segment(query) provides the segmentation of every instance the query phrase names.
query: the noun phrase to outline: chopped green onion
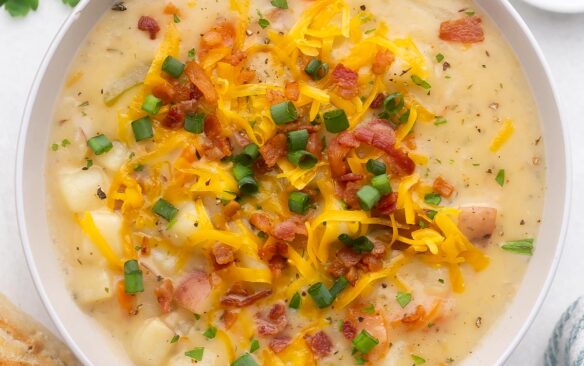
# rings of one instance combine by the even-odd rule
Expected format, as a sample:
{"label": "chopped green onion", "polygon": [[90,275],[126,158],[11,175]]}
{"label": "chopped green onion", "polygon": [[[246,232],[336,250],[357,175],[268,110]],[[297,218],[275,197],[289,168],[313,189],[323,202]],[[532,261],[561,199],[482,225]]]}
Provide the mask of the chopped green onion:
{"label": "chopped green onion", "polygon": [[67,139],[63,139],[61,143],[62,148],[63,147],[66,147],[72,143]]}
{"label": "chopped green onion", "polygon": [[57,151],[59,148],[59,144],[55,143],[54,142],[51,146],[52,151]]}
{"label": "chopped green onion", "polygon": [[299,309],[301,305],[301,301],[302,302],[300,294],[297,291],[292,297],[290,300],[289,305],[289,307],[295,309]]}
{"label": "chopped green onion", "polygon": [[341,109],[334,110],[324,113],[323,117],[326,129],[332,133],[338,133],[344,131],[350,127],[348,119],[345,111]]}
{"label": "chopped green onion", "polygon": [[144,101],[141,107],[142,110],[150,114],[150,115],[154,115],[158,114],[163,104],[162,100],[158,98],[153,95],[148,95],[144,100]]}
{"label": "chopped green onion", "polygon": [[502,249],[515,253],[520,254],[529,255],[533,255],[534,245],[533,247],[534,239],[523,239],[525,240],[509,241],[502,245]]}
{"label": "chopped green onion", "polygon": [[319,282],[311,286],[308,290],[309,295],[310,295],[319,308],[325,308],[331,305],[334,299],[330,292],[323,283]]}
{"label": "chopped green onion", "polygon": [[352,342],[355,349],[363,354],[369,353],[373,348],[379,344],[379,340],[371,335],[367,331],[363,329],[353,340]]}
{"label": "chopped green onion", "polygon": [[396,300],[401,307],[404,308],[410,303],[412,299],[412,295],[410,293],[398,292],[396,295]]}
{"label": "chopped green onion", "polygon": [[441,202],[441,197],[439,194],[435,193],[429,193],[424,195],[424,200],[427,204],[436,206],[440,204]]}
{"label": "chopped green onion", "polygon": [[131,124],[135,139],[138,142],[147,139],[152,138],[154,135],[152,124],[152,122],[149,117],[145,117],[138,120],[133,121]]}
{"label": "chopped green onion", "polygon": [[177,342],[178,342],[178,341],[180,338],[181,337],[177,334],[175,334],[170,341],[171,344],[173,344]]}
{"label": "chopped green onion", "polygon": [[381,195],[384,196],[392,192],[392,188],[389,181],[387,174],[383,174],[372,177],[371,184],[374,188],[378,190]]}
{"label": "chopped green onion", "polygon": [[437,213],[437,211],[433,210],[428,210],[427,212],[426,210],[426,214],[431,220],[435,220],[434,219]]}
{"label": "chopped green onion", "polygon": [[204,113],[196,113],[194,114],[188,114],[185,118],[184,129],[189,132],[196,134],[200,134],[204,132],[205,122],[206,117]]}
{"label": "chopped green onion", "polygon": [[436,55],[436,59],[438,63],[440,63],[444,60],[445,56],[442,54],[440,53]]}
{"label": "chopped green onion", "polygon": [[349,281],[343,276],[341,275],[335,282],[331,288],[330,290],[330,294],[331,294],[333,298],[335,298],[349,285]]}
{"label": "chopped green onion", "polygon": [[174,23],[178,23],[177,24],[181,22],[181,20],[175,13],[173,16]]}
{"label": "chopped green onion", "polygon": [[231,366],[258,366],[257,362],[254,359],[249,353],[247,353],[241,356],[232,363],[231,362]]}
{"label": "chopped green onion", "polygon": [[337,239],[357,253],[371,252],[374,248],[374,244],[365,236],[361,236],[354,239],[347,234],[340,234]]}
{"label": "chopped green onion", "polygon": [[253,339],[250,344],[250,353],[254,353],[256,351],[260,348],[260,344],[258,340],[254,339]]}
{"label": "chopped green onion", "polygon": [[384,101],[384,108],[385,112],[391,116],[396,114],[404,108],[405,102],[403,95],[399,92],[395,92],[387,96]]}
{"label": "chopped green onion", "polygon": [[307,145],[309,137],[309,132],[305,129],[301,129],[303,130],[292,131],[288,133],[288,151],[292,152],[305,149]]}
{"label": "chopped green onion", "polygon": [[417,355],[411,354],[411,357],[415,364],[418,365],[424,364],[426,361],[425,359]]}
{"label": "chopped green onion", "polygon": [[[94,153],[96,155],[100,155],[109,151],[113,148],[113,144],[105,135],[101,134],[91,138],[87,142],[88,145]],[[58,149],[58,144],[57,147]],[[57,149],[52,149],[55,150]]]}
{"label": "chopped green onion", "polygon": [[374,314],[375,312],[375,306],[373,304],[369,304],[369,305],[363,308],[362,311],[368,314]]}
{"label": "chopped green onion", "polygon": [[253,170],[248,166],[237,163],[233,166],[232,172],[237,182],[238,181],[239,181],[246,177],[254,176],[253,175]]}
{"label": "chopped green onion", "polygon": [[194,59],[196,55],[196,51],[195,48],[193,48],[188,51],[188,58],[190,59]]}
{"label": "chopped green onion", "polygon": [[259,189],[258,184],[254,177],[250,176],[248,176],[238,181],[238,185],[240,192],[247,195],[251,195],[257,193]]}
{"label": "chopped green onion", "polygon": [[298,117],[298,113],[296,108],[291,101],[286,101],[275,105],[270,108],[271,116],[275,123],[279,125],[284,124],[295,121]]}
{"label": "chopped green onion", "polygon": [[142,271],[140,269],[139,264],[137,260],[129,260],[124,263],[124,289],[127,294],[134,294],[139,293],[144,291]]}
{"label": "chopped green onion", "polygon": [[370,211],[378,202],[381,198],[380,192],[375,188],[369,185],[365,185],[357,192],[357,196],[360,201],[361,208],[366,211]]}
{"label": "chopped green onion", "polygon": [[86,157],[86,166],[82,168],[82,170],[86,170],[90,169],[93,165],[93,160],[91,159],[87,159]]}
{"label": "chopped green onion", "polygon": [[434,123],[435,126],[439,126],[445,124],[449,123],[448,122],[445,118],[441,116],[437,116]]}
{"label": "chopped green onion", "polygon": [[214,326],[210,326],[203,334],[207,339],[211,339],[215,338],[215,337],[217,333],[217,328]]}
{"label": "chopped green onion", "polygon": [[316,156],[304,150],[299,150],[292,152],[288,153],[288,160],[293,164],[303,169],[308,169],[312,168],[317,164],[318,160]]}
{"label": "chopped green onion", "polygon": [[248,166],[252,164],[259,156],[259,146],[254,143],[250,143],[243,148],[242,153],[234,158],[234,161],[237,163]]}
{"label": "chopped green onion", "polygon": [[168,56],[164,61],[162,65],[162,70],[174,78],[179,78],[182,74],[184,72],[185,66],[182,62],[175,58],[171,56]]}
{"label": "chopped green onion", "polygon": [[502,187],[504,186],[505,182],[505,171],[506,170],[502,169],[500,170],[499,170],[495,179],[496,182]]}
{"label": "chopped green onion", "polygon": [[270,24],[269,20],[268,20],[264,18],[260,18],[258,21],[258,23],[262,29],[263,29],[267,28]]}
{"label": "chopped green onion", "polygon": [[428,82],[416,75],[412,75],[411,78],[414,83],[419,86],[427,90],[431,89],[431,85]]}
{"label": "chopped green onion", "polygon": [[140,172],[144,170],[144,165],[142,164],[136,164],[134,167],[134,171],[136,172]]}
{"label": "chopped green onion", "polygon": [[303,215],[308,211],[310,197],[305,193],[296,191],[290,193],[288,201],[288,206],[289,210],[295,213]]}
{"label": "chopped green onion", "polygon": [[177,214],[179,210],[170,203],[164,199],[160,198],[154,205],[152,208],[152,211],[165,219],[170,222]]}
{"label": "chopped green onion", "polygon": [[197,361],[202,361],[204,352],[204,347],[197,347],[193,349],[184,353],[184,355]]}
{"label": "chopped green onion", "polygon": [[275,7],[282,9],[288,9],[288,5],[287,0],[271,0],[271,4]]}
{"label": "chopped green onion", "polygon": [[369,172],[376,176],[378,175],[385,174],[386,172],[386,164],[378,160],[370,159],[366,162],[366,167]]}
{"label": "chopped green onion", "polygon": [[328,74],[329,70],[329,65],[326,63],[324,63],[320,60],[314,58],[306,65],[304,72],[309,75],[313,80],[317,81],[322,79]]}

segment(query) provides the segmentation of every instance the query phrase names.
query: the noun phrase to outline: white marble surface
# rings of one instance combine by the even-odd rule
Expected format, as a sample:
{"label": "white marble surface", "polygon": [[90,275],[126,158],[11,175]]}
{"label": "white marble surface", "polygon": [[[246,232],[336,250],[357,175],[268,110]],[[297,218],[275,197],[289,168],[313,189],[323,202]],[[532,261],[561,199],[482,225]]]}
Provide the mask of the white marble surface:
{"label": "white marble surface", "polygon": [[[14,192],[14,165],[17,139],[23,110],[29,88],[46,49],[70,10],[58,0],[42,0],[38,11],[23,19],[12,19],[4,11],[0,11],[0,97],[2,134],[0,132],[0,169],[3,178],[0,183],[0,291],[6,294],[19,306],[53,329],[51,322],[39,299],[26,266],[20,243],[15,215]],[[573,206],[566,248],[558,273],[543,308],[525,338],[509,360],[508,365],[537,365],[555,323],[563,310],[580,295],[584,294],[583,268],[584,244],[579,241],[584,235],[584,193],[579,189],[584,182],[584,165],[579,165],[584,159],[584,69],[584,15],[561,15],[546,13],[517,1],[513,1],[539,41],[547,57],[557,84],[566,120],[569,124],[574,156],[574,185]]]}

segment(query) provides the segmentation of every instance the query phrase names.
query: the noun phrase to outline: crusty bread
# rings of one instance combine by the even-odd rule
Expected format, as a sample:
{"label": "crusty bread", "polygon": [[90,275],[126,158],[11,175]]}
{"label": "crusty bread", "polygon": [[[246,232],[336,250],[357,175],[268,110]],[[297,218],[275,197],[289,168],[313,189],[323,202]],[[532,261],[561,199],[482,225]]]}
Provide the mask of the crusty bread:
{"label": "crusty bread", "polygon": [[4,296],[0,294],[0,366],[76,366],[81,364],[66,346],[52,334],[43,326],[29,316],[18,309],[11,303]]}

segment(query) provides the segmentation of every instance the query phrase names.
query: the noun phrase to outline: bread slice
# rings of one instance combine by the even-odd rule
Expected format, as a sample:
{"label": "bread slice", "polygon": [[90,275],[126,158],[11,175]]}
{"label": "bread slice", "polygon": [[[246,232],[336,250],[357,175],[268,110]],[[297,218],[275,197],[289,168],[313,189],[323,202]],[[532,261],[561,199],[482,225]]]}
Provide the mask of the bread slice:
{"label": "bread slice", "polygon": [[81,364],[67,347],[43,326],[26,314],[22,312],[17,308],[4,296],[0,293],[0,366],[76,366]]}

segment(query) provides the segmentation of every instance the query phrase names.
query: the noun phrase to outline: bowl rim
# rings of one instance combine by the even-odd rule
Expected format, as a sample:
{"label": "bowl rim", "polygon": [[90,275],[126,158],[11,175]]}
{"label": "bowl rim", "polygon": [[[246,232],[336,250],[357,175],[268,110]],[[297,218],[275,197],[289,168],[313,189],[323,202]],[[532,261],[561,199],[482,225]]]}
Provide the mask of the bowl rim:
{"label": "bowl rim", "polygon": [[[27,97],[18,138],[17,156],[15,162],[15,197],[18,227],[28,269],[31,275],[36,289],[54,325],[67,344],[82,363],[88,365],[93,364],[70,334],[50,299],[44,285],[39,271],[35,263],[33,252],[27,231],[23,186],[24,172],[24,164],[27,134],[30,126],[32,112],[43,77],[61,42],[73,24],[79,17],[82,12],[92,0],[82,0],[63,23],[49,45],[35,74],[34,80]],[[502,365],[510,356],[532,325],[544,302],[557,272],[558,267],[565,245],[568,225],[570,221],[571,198],[573,181],[571,149],[571,141],[568,137],[569,127],[565,121],[559,101],[557,88],[548,63],[542,50],[531,31],[521,16],[508,0],[496,0],[501,4],[519,27],[529,42],[529,46],[535,53],[544,72],[543,77],[548,83],[553,99],[553,103],[557,108],[561,133],[560,134],[564,147],[562,153],[565,165],[564,200],[561,225],[553,259],[550,266],[544,282],[527,318],[517,330],[512,342],[508,344],[504,351],[498,358],[497,365]]]}

